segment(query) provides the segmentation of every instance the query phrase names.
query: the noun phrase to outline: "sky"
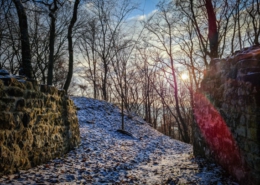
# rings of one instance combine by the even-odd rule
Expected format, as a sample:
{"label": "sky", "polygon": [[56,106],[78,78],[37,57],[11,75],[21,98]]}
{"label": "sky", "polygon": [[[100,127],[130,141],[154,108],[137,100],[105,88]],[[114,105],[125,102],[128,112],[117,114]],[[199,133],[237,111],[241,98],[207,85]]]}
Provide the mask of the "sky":
{"label": "sky", "polygon": [[130,15],[130,19],[136,17],[147,15],[154,11],[155,9],[156,11],[156,4],[161,0],[140,0],[137,2],[141,4],[140,5],[138,9],[133,11]]}

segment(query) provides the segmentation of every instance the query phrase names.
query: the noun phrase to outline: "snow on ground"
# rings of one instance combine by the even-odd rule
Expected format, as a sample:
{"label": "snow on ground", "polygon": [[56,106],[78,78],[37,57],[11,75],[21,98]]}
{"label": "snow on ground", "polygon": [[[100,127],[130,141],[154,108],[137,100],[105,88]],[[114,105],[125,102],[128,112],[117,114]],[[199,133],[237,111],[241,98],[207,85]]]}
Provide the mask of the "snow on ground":
{"label": "snow on ground", "polygon": [[72,97],[78,109],[78,115],[80,127],[81,139],[81,143],[79,147],[59,159],[55,159],[47,163],[28,170],[23,170],[16,174],[0,177],[0,184],[89,184],[93,185],[106,184],[120,184],[161,185],[166,184],[175,185],[180,184],[207,185],[211,185],[237,184],[227,177],[226,177],[222,169],[216,165],[207,163],[202,159],[194,159],[192,155],[192,146],[170,138],[160,133],[151,127],[139,117],[125,116],[125,130],[131,133],[133,137],[117,132],[121,127],[121,117],[120,110],[115,106],[104,101],[81,97]]}

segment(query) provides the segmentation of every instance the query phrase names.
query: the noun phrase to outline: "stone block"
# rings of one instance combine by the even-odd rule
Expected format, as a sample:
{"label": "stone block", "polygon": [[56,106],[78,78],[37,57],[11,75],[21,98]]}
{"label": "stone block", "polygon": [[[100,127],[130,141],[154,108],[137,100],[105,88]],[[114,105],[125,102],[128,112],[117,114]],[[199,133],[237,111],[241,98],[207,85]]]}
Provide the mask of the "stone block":
{"label": "stone block", "polygon": [[239,125],[246,126],[247,120],[245,115],[241,115],[239,119]]}
{"label": "stone block", "polygon": [[4,81],[2,80],[0,80],[0,88],[3,88],[4,86]]}
{"label": "stone block", "polygon": [[256,171],[258,172],[251,172],[250,177],[249,178],[251,179],[246,183],[250,184],[248,183],[250,180],[251,183],[251,184],[255,185],[259,185],[260,183],[260,171]]}
{"label": "stone block", "polygon": [[245,138],[246,136],[246,127],[244,126],[238,126],[235,130],[235,132],[238,136],[243,137]]}
{"label": "stone block", "polygon": [[246,116],[248,121],[247,122],[249,128],[255,128],[256,129],[258,125],[257,116],[255,114],[251,115],[253,114],[249,115],[249,114]]}
{"label": "stone block", "polygon": [[16,100],[15,98],[11,97],[5,97],[1,98],[2,102],[6,104],[14,104]]}
{"label": "stone block", "polygon": [[53,86],[43,85],[40,86],[40,91],[44,93],[46,93],[52,95],[58,95],[58,89]]}
{"label": "stone block", "polygon": [[65,90],[61,89],[59,89],[58,92],[59,97],[63,98],[61,97],[65,96],[66,93]]}
{"label": "stone block", "polygon": [[255,156],[257,155],[253,156],[253,162],[254,160],[253,164],[253,168],[257,171],[260,172],[260,156]]}
{"label": "stone block", "polygon": [[6,88],[5,92],[10,96],[18,97],[22,97],[24,94],[24,90],[18,87],[12,87],[14,86]]}
{"label": "stone block", "polygon": [[5,86],[10,86],[16,84],[18,82],[15,78],[5,77],[4,78],[0,78],[0,80],[2,80]]}
{"label": "stone block", "polygon": [[254,164],[254,155],[253,155],[249,153],[245,153],[244,155],[247,166],[251,169],[253,168]]}
{"label": "stone block", "polygon": [[34,88],[32,82],[28,81],[26,81],[25,84],[27,90],[34,90]]}
{"label": "stone block", "polygon": [[57,88],[53,86],[49,86],[48,91],[49,94],[52,95],[58,95],[58,89]]}
{"label": "stone block", "polygon": [[23,126],[26,127],[24,128],[29,127],[30,121],[31,121],[31,117],[29,113],[24,113],[22,120]]}
{"label": "stone block", "polygon": [[20,98],[22,99],[18,99],[16,103],[16,109],[15,107],[16,111],[21,111],[25,108],[26,102],[24,98]]}
{"label": "stone block", "polygon": [[12,104],[6,103],[4,103],[4,102],[0,100],[0,111],[4,111],[9,112],[12,106],[10,105]]}
{"label": "stone block", "polygon": [[31,83],[33,88],[35,91],[39,91],[40,87],[39,89],[38,81],[34,79],[27,79],[28,80],[25,82],[30,82]]}
{"label": "stone block", "polygon": [[0,130],[0,146],[3,145],[5,138],[5,131],[4,130]]}
{"label": "stone block", "polygon": [[6,93],[4,89],[0,88],[0,97],[3,97],[1,98],[6,97]]}
{"label": "stone block", "polygon": [[28,90],[25,96],[27,99],[42,99],[43,97],[42,98],[43,95],[37,91],[29,90]]}
{"label": "stone block", "polygon": [[3,112],[5,111],[1,112],[0,113],[0,129],[9,129],[9,130],[14,128],[15,127],[13,114],[9,112]]}
{"label": "stone block", "polygon": [[28,101],[27,99],[26,106],[28,108],[35,108],[33,109],[37,108],[40,108],[41,110],[44,106],[44,103],[42,99],[29,99]]}
{"label": "stone block", "polygon": [[249,105],[247,104],[243,107],[245,108],[245,112],[248,114],[255,114],[256,112],[257,107],[256,106],[255,104],[251,104]]}
{"label": "stone block", "polygon": [[257,135],[257,129],[255,128],[248,128],[247,133],[247,138],[251,140],[256,141],[258,140]]}
{"label": "stone block", "polygon": [[250,150],[249,149],[249,153],[252,153],[254,155],[260,156],[260,146],[257,142],[249,141],[248,140],[247,144]]}
{"label": "stone block", "polygon": [[48,85],[40,85],[40,91],[43,93],[48,93]]}

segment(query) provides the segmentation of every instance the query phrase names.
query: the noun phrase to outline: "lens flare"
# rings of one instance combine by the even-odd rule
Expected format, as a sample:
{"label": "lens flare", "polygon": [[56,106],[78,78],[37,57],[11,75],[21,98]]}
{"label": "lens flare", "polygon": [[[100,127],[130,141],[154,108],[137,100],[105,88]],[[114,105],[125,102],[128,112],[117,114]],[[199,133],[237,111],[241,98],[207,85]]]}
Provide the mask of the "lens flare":
{"label": "lens flare", "polygon": [[248,169],[246,166],[245,162],[242,157],[237,144],[234,139],[232,134],[227,126],[225,121],[220,114],[211,103],[203,94],[197,93],[195,96],[195,108],[194,110],[196,122],[200,130],[202,135],[210,148],[212,156],[218,161],[220,165],[224,168],[230,173],[236,176],[238,180],[240,179],[244,179],[247,174]]}

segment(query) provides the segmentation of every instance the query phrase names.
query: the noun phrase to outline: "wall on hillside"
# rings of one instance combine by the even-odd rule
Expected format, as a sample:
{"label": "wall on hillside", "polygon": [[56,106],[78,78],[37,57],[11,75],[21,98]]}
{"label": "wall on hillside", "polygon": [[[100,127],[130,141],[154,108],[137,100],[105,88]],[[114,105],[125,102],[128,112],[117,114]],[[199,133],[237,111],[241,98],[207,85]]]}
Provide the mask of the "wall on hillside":
{"label": "wall on hillside", "polygon": [[74,104],[65,94],[63,90],[58,90],[54,87],[43,85],[39,86],[34,82],[27,81],[22,83],[13,78],[7,77],[2,77],[0,81],[0,177],[4,174],[13,173],[21,169],[27,169],[57,157],[61,156],[78,145],[80,141],[78,121]]}
{"label": "wall on hillside", "polygon": [[255,46],[246,48],[225,59],[216,59],[212,61],[208,70],[201,84],[201,87],[195,96],[195,103],[194,146],[194,154],[198,156],[204,156],[208,158],[213,158],[218,162],[242,184],[260,184],[260,47]]}

